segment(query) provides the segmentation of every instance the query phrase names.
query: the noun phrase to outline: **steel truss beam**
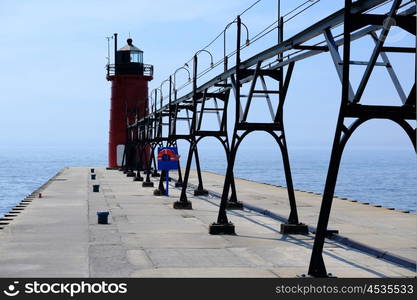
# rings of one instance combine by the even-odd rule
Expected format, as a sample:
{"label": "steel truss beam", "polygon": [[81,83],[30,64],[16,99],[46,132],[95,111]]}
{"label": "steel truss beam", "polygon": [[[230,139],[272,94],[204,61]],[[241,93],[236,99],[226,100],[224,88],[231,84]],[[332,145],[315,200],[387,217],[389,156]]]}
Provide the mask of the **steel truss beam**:
{"label": "steel truss beam", "polygon": [[[279,68],[284,64],[286,65],[290,62],[295,60],[285,56],[285,53],[293,50],[299,47],[303,47],[303,43],[307,42],[322,34],[325,29],[332,29],[342,24],[344,20],[344,9],[342,9],[309,27],[301,32],[286,40],[257,54],[246,60],[241,62],[241,69],[249,69],[255,67],[259,61],[267,61],[281,53],[283,54],[284,59],[281,64],[274,67]],[[220,74],[207,82],[196,88],[196,92],[200,93],[206,90],[222,83],[236,74],[236,66],[234,66]],[[352,13],[363,13],[381,4],[389,2],[389,0],[360,0],[352,4]],[[301,60],[311,56],[319,54],[323,52],[323,50],[310,50],[303,54],[306,56],[297,56],[296,60]],[[172,104],[182,103],[193,98],[193,91],[175,100]],[[382,26],[370,26],[369,30],[373,31],[377,30]],[[407,12],[407,15],[413,15],[415,12],[415,5],[411,11]],[[167,104],[155,112],[166,110],[168,106]],[[368,34],[365,31],[362,36]]]}
{"label": "steel truss beam", "polygon": [[[326,181],[310,263],[308,274],[315,277],[328,277],[322,254],[328,225],[337,178],[344,148],[354,131],[362,124],[371,119],[385,119],[393,121],[402,127],[409,137],[416,150],[416,130],[406,120],[416,120],[415,77],[413,87],[409,97],[406,96],[402,87],[385,52],[384,43],[391,28],[395,23],[385,22],[387,18],[399,20],[397,12],[403,0],[394,0],[388,13],[385,18],[354,12],[352,0],[345,0],[344,25],[344,42],[343,61],[339,56],[329,28],[324,30],[324,34],[342,84],[342,95],[341,104]],[[352,37],[351,32],[369,24],[382,26],[382,30],[378,37],[374,31],[369,33],[374,41],[375,45],[363,76],[357,89],[355,93],[350,84],[350,67],[352,63],[350,53]],[[364,92],[373,70],[377,65],[377,57],[381,57],[398,94],[402,106],[364,105],[360,104]],[[346,123],[348,119],[354,120],[349,127]],[[404,25],[396,24],[403,29]],[[397,46],[396,50],[402,48]]]}
{"label": "steel truss beam", "polygon": [[[192,203],[188,201],[186,193],[193,155],[196,159],[197,173],[199,180],[199,184],[193,194],[197,196],[205,195],[209,194],[203,187],[199,163],[199,158],[197,150],[197,143],[206,137],[216,137],[221,143],[225,149],[227,161],[229,158],[229,145],[227,131],[227,112],[230,90],[227,88],[212,92],[204,91],[200,93],[196,91],[197,85],[197,69],[198,61],[197,56],[194,56],[193,63],[193,88],[194,92],[191,104],[185,107],[187,115],[185,119],[188,123],[189,131],[189,135],[182,135],[181,137],[187,139],[190,143],[182,189],[180,199],[174,203],[174,209],[192,209]],[[210,131],[202,130],[202,122],[204,117],[210,113],[215,113],[217,117],[219,129]],[[239,206],[236,200],[236,193],[234,179],[232,179],[232,190],[231,203],[236,205],[230,205],[236,208]],[[176,128],[178,118],[174,121],[173,132],[172,132],[174,138],[176,135]],[[214,107],[208,109],[207,104],[209,101],[213,101]],[[177,118],[178,104],[173,104],[177,108],[173,118]],[[223,106],[219,108],[218,101],[223,101]]]}
{"label": "steel truss beam", "polygon": [[[184,109],[177,104],[172,104],[172,79],[170,76],[169,81],[170,86],[169,89],[169,105],[161,110],[155,111],[157,125],[156,126],[156,135],[152,140],[153,142],[157,142],[159,146],[163,146],[165,141],[165,146],[177,146],[177,141],[181,139],[188,141],[191,145],[195,139],[191,133],[181,136],[176,135],[177,120],[179,122],[178,113],[180,109]],[[193,153],[196,161],[198,179],[199,181],[199,188],[204,191],[201,173],[200,161],[197,148],[196,147],[192,149],[191,158]],[[167,175],[166,172],[162,171],[159,182],[158,187],[154,192],[155,195],[164,195],[165,193],[164,183]],[[183,182],[180,163],[179,165],[178,172],[178,180],[176,184],[177,187],[183,187]],[[156,161],[154,158],[154,170],[157,170]],[[187,116],[189,111],[190,106],[186,106]],[[189,203],[187,209],[191,209],[191,203]],[[160,105],[162,108],[162,97],[161,95]],[[156,148],[155,146],[153,149],[153,155]],[[155,108],[156,106],[156,97],[155,99]],[[175,92],[173,96],[177,96]],[[188,122],[190,118],[186,118]],[[168,121],[165,120],[168,116]],[[186,188],[187,184],[184,185]]]}
{"label": "steel truss beam", "polygon": [[[241,24],[240,17],[237,18],[237,33],[236,74],[231,78],[231,82],[235,97],[236,106],[234,126],[230,153],[217,221],[210,226],[210,234],[234,234],[234,225],[227,219],[226,209],[229,205],[228,196],[233,177],[233,172],[237,151],[241,143],[246,136],[252,132],[257,131],[264,131],[270,134],[278,144],[281,151],[287,185],[288,196],[290,205],[290,215],[286,224],[282,224],[281,229],[281,233],[308,233],[308,226],[299,222],[293,186],[283,121],[283,108],[287,92],[294,66],[294,61],[287,68],[286,76],[284,77],[283,67],[275,70],[261,70],[262,61],[257,62],[255,69],[247,69],[241,68],[240,57],[240,29]],[[261,96],[266,101],[271,118],[270,122],[256,123],[248,121],[248,117],[255,95]],[[265,77],[268,77],[275,82],[278,89],[268,88]],[[270,95],[278,95],[278,102],[276,111],[274,111]],[[250,83],[249,93],[246,95],[241,94],[241,87],[246,83]],[[281,18],[280,23],[280,32],[279,37],[282,38],[283,34],[283,22]],[[257,82],[261,82],[262,89],[257,89]],[[246,99],[245,107],[242,109],[242,99]],[[282,62],[282,53],[278,57]]]}

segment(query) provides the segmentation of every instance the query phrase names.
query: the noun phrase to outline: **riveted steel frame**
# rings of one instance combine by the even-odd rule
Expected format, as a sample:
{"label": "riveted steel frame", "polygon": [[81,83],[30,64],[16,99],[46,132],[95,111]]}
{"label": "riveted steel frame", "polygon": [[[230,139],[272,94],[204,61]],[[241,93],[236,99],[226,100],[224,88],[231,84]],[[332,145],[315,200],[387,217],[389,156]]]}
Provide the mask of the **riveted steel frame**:
{"label": "riveted steel frame", "polygon": [[[344,148],[354,131],[362,124],[371,119],[386,119],[399,124],[409,137],[415,150],[416,148],[416,130],[407,121],[416,119],[415,73],[413,86],[407,98],[386,52],[394,49],[384,47],[385,40],[392,26],[399,26],[415,36],[415,17],[401,15],[397,12],[403,0],[394,0],[387,13],[383,15],[353,12],[352,0],[345,0],[344,21],[344,41],[343,58],[341,58],[329,28],[324,29],[324,34],[342,85],[342,97],[329,166],[322,201],[311,259],[308,274],[315,277],[324,277],[328,276],[323,257],[323,250],[338,174]],[[379,66],[386,67],[398,95],[401,106],[371,105],[360,104],[360,100],[364,100],[363,94],[372,72],[377,65],[378,56],[384,61]],[[381,30],[378,36],[374,30],[368,33],[376,43],[370,58],[366,63],[359,63],[351,59],[351,52],[352,32],[368,25],[375,26],[380,26]],[[356,92],[350,84],[350,67],[356,64],[367,65]],[[395,52],[411,53],[406,48],[396,47]],[[349,120],[353,120],[350,125],[346,125]],[[397,22],[388,22],[393,19]]]}
{"label": "riveted steel frame", "polygon": [[[195,195],[204,195],[208,192],[204,190],[203,183],[199,169],[199,159],[197,149],[197,145],[204,137],[213,137],[219,139],[225,150],[227,160],[229,157],[229,144],[226,127],[227,127],[227,111],[230,89],[224,86],[211,92],[207,89],[202,92],[196,92],[197,86],[197,80],[198,58],[196,54],[193,59],[193,92],[192,99],[184,104],[174,104],[175,110],[174,118],[175,117],[172,135],[173,138],[186,138],[190,143],[186,166],[180,198],[178,203],[174,204],[174,208],[190,207],[186,192],[188,183],[193,155],[196,159],[197,175],[199,179],[199,183],[197,188],[194,192]],[[179,120],[178,113],[178,109],[185,109],[187,114],[186,120],[188,124],[189,131],[187,135],[177,135],[176,130],[176,125]],[[219,127],[213,130],[202,130],[202,120],[210,113],[216,113],[218,119]],[[235,202],[236,191],[233,179],[232,186],[233,192],[230,201]],[[209,101],[213,102],[215,107],[208,108],[206,106]],[[223,105],[219,108],[218,101],[222,101]]]}
{"label": "riveted steel frame", "polygon": [[[153,137],[146,139],[152,144],[168,141],[168,137],[162,138],[159,130],[165,113],[170,119],[169,124],[175,124],[168,131],[171,139],[176,140],[182,138],[190,141],[190,148],[186,170],[183,180],[182,194],[185,194],[192,157],[198,141],[207,136],[222,137],[221,141],[225,146],[228,163],[221,203],[217,220],[218,224],[229,224],[226,212],[230,187],[234,188],[233,168],[239,143],[252,131],[264,131],[270,133],[275,139],[280,147],[283,159],[291,211],[288,219],[288,223],[299,223],[292,185],[291,174],[282,118],[286,92],[289,86],[292,72],[296,62],[323,53],[329,53],[342,84],[342,99],[322,202],[309,270],[310,276],[327,276],[322,254],[337,176],[344,146],[356,128],[368,120],[377,118],[392,120],[401,126],[407,133],[415,147],[415,130],[406,120],[416,120],[415,99],[415,73],[413,87],[407,96],[387,56],[389,52],[415,54],[415,47],[384,46],[384,38],[389,32],[391,25],[384,24],[384,20],[391,18],[395,20],[394,24],[415,36],[415,18],[416,8],[415,3],[399,12],[398,8],[402,1],[394,0],[389,12],[385,14],[369,14],[370,10],[380,5],[390,3],[390,0],[358,0],[352,4],[352,0],[345,0],[345,7],[293,36],[243,61],[240,60],[240,17],[237,18],[236,57],[236,64],[205,83],[197,86],[197,56],[195,62],[194,79],[192,91],[178,98],[170,99],[169,104],[161,105],[147,116],[133,125],[129,126],[129,131],[138,126],[140,132],[152,126],[155,131]],[[227,128],[224,136],[219,132],[198,130],[198,114],[204,114],[204,102],[232,91],[236,102],[235,121],[231,143],[227,139]],[[360,103],[374,66],[382,66],[386,68],[402,103],[402,106],[364,105]],[[269,123],[251,123],[246,121],[255,94],[262,93],[266,96],[275,92],[279,95],[278,109],[273,112],[273,120]],[[375,48],[368,62],[350,61],[350,49],[352,41],[371,36],[375,43]],[[178,112],[186,109],[191,115],[190,134],[184,135],[176,135],[176,128]],[[349,76],[350,63],[366,65],[366,70],[358,88],[355,92],[350,83]],[[241,86],[247,83],[251,85],[244,108],[241,107]],[[268,89],[264,77],[271,78],[277,82],[278,90]],[[343,25],[342,38],[335,38],[332,34],[332,29]],[[308,45],[309,41],[321,36],[325,38],[323,43]],[[255,90],[257,79],[263,84],[263,91]],[[344,46],[343,57],[339,57],[338,46]],[[227,124],[227,106],[221,120]],[[347,118],[356,120],[349,126],[345,125]],[[236,195],[232,192],[232,198],[236,201]],[[376,62],[379,56],[383,62]],[[270,108],[265,114],[271,114]]]}
{"label": "riveted steel frame", "polygon": [[[294,62],[290,63],[287,68],[286,76],[284,78],[284,67],[269,70],[261,69],[262,61],[258,61],[254,69],[245,68],[241,68],[240,55],[240,39],[241,21],[238,15],[237,22],[236,72],[231,78],[231,83],[234,93],[236,105],[235,106],[235,121],[226,174],[217,220],[213,225],[217,228],[223,225],[227,227],[232,226],[227,217],[226,210],[228,206],[228,196],[233,177],[233,172],[237,151],[244,138],[250,133],[256,131],[263,131],[269,133],[276,141],[281,151],[283,161],[290,207],[290,214],[288,219],[288,223],[294,225],[299,225],[298,216],[287,148],[284,130],[283,117],[283,109],[286,96],[291,77],[294,67]],[[256,123],[248,121],[248,116],[255,96],[259,96],[266,100],[271,118],[269,122]],[[276,111],[273,111],[271,100],[269,94],[278,94],[278,103]],[[277,82],[275,85],[278,89],[272,87],[268,88],[265,78],[267,76]],[[246,83],[250,83],[250,86],[248,95],[242,95],[241,88]],[[281,18],[279,21],[280,32],[279,37],[282,43],[283,31],[283,22]],[[256,89],[258,79],[262,84],[262,90],[256,90]],[[278,53],[278,61],[281,62],[283,58],[282,53]],[[242,98],[246,98],[245,109],[242,108]],[[219,233],[225,233],[220,230]]]}

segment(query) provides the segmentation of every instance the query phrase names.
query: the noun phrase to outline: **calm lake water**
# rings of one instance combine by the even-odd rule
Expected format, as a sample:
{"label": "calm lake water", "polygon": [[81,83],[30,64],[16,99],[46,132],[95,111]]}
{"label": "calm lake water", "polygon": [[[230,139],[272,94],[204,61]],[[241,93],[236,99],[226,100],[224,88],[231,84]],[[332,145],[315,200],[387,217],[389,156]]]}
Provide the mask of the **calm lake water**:
{"label": "calm lake water", "polygon": [[[342,197],[416,212],[416,155],[410,150],[367,150],[346,151],[342,163],[335,194]],[[66,166],[105,166],[107,161],[107,149],[103,148],[79,148],[75,149],[61,148],[0,148],[0,216],[8,211],[28,194],[41,185],[62,168]],[[236,177],[283,186],[286,186],[280,155],[277,149],[260,149],[254,150],[242,148],[238,155],[235,170]],[[295,149],[290,151],[294,185],[298,189],[322,193],[328,166],[329,154],[327,150],[313,149]],[[224,155],[219,149],[206,149],[200,148],[200,157],[204,157],[201,163],[204,170],[224,174],[226,166]],[[185,166],[186,155],[182,154],[182,166]]]}

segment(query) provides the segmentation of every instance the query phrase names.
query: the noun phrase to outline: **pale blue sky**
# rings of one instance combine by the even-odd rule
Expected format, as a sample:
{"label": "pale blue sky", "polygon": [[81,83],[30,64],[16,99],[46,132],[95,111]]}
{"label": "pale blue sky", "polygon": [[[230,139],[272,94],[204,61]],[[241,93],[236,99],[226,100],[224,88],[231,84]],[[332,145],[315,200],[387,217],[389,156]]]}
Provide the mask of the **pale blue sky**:
{"label": "pale blue sky", "polygon": [[[124,45],[129,32],[135,44],[144,51],[145,62],[155,66],[155,78],[149,88],[157,86],[215,36],[239,13],[255,0],[210,0],[102,1],[0,0],[0,26],[2,30],[0,37],[0,92],[0,136],[7,146],[44,145],[79,147],[90,146],[107,147],[110,92],[110,85],[105,79],[105,69],[107,50],[106,37],[118,31],[120,47]],[[325,53],[296,65],[285,109],[285,118],[289,147],[331,147],[340,99],[340,84],[329,54]],[[404,133],[397,126],[386,121],[372,121],[357,132],[348,147],[367,147],[406,148],[411,150],[411,146]],[[375,103],[377,98],[382,103],[398,104],[398,98],[385,70],[379,67],[365,94],[370,103]],[[263,0],[252,10],[243,16],[252,36],[274,21],[276,14],[276,0]],[[307,13],[289,23],[286,28],[286,38],[342,6],[343,1],[323,0]],[[397,55],[391,55],[392,60],[407,93],[411,86],[413,66],[412,56],[403,59]],[[275,37],[271,36],[254,44],[243,54],[244,58],[271,45]],[[371,43],[369,39],[352,50],[357,60],[363,60],[369,56]],[[271,145],[271,140],[262,133],[249,138],[247,145]],[[404,46],[414,42],[410,37],[397,30],[389,42],[400,41]],[[282,1],[283,13],[305,1]],[[221,42],[211,48],[216,61],[222,57]],[[227,35],[231,43],[235,33],[232,27]],[[178,73],[178,83],[185,79],[184,74]],[[200,60],[202,64],[209,62],[202,56]],[[363,72],[363,67],[352,67]],[[233,45],[229,44],[227,49],[232,50]]]}

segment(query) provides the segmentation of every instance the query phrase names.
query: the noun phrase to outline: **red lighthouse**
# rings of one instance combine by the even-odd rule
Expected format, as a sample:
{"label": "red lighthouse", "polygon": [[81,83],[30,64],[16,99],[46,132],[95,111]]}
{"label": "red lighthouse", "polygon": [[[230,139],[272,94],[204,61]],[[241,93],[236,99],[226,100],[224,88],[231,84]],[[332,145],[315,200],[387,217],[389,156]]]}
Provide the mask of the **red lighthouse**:
{"label": "red lighthouse", "polygon": [[114,34],[114,53],[115,60],[113,65],[109,64],[107,67],[107,80],[112,82],[109,139],[109,167],[113,168],[121,166],[123,159],[124,149],[127,137],[127,126],[136,121],[136,116],[140,119],[146,115],[148,110],[147,98],[148,94],[148,81],[153,80],[153,66],[143,64],[143,52],[132,44],[132,39],[127,39],[127,45],[118,50],[117,47],[117,34]]}

